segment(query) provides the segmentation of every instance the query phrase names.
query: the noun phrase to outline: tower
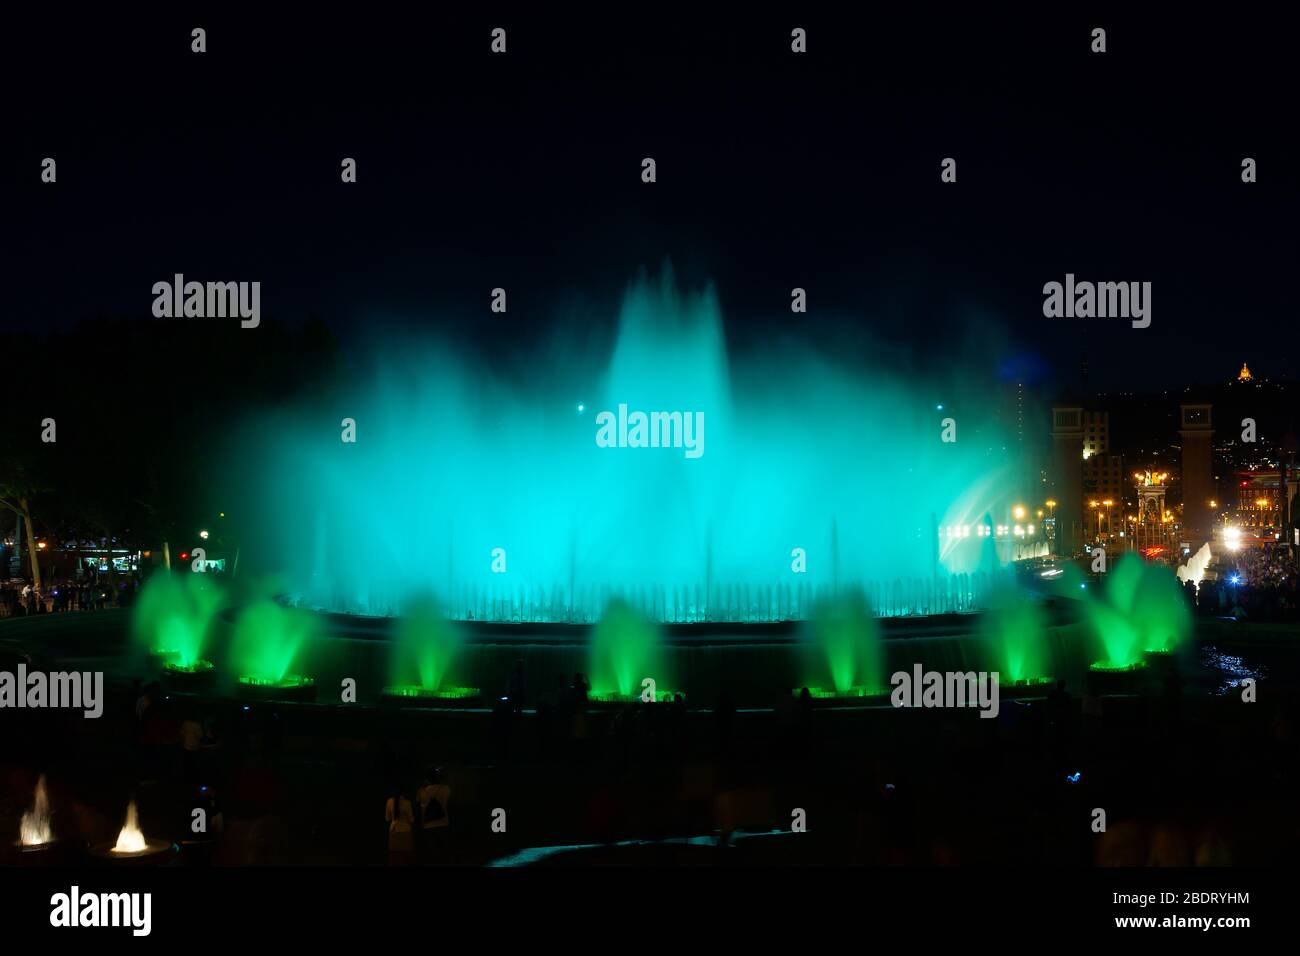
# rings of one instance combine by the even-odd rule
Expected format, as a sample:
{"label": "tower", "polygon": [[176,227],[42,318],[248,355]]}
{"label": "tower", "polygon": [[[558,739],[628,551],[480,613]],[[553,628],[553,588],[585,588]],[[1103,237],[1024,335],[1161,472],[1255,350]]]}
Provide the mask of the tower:
{"label": "tower", "polygon": [[1184,539],[1189,542],[1194,550],[1210,538],[1213,520],[1210,502],[1215,496],[1212,471],[1211,441],[1213,434],[1211,404],[1181,404],[1181,420],[1183,505]]}
{"label": "tower", "polygon": [[1065,555],[1072,555],[1082,543],[1082,471],[1084,428],[1082,407],[1063,406],[1052,408],[1053,469],[1052,476],[1052,493],[1057,505],[1054,510],[1055,526],[1055,553]]}

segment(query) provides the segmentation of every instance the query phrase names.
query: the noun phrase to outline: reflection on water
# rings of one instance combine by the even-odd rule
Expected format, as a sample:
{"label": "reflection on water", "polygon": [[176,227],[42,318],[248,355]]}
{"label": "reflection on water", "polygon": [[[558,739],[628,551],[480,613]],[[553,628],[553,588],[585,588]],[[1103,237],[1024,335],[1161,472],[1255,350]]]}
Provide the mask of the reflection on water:
{"label": "reflection on water", "polygon": [[1217,682],[1214,692],[1220,695],[1226,695],[1237,690],[1241,681],[1245,679],[1261,680],[1267,674],[1266,668],[1248,665],[1240,656],[1223,653],[1214,645],[1207,645],[1201,649],[1201,660],[1203,665],[1217,676]]}

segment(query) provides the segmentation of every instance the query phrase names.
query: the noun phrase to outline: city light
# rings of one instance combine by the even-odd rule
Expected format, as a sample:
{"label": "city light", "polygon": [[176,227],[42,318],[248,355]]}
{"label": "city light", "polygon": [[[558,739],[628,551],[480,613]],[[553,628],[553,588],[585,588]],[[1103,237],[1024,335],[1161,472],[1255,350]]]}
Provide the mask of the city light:
{"label": "city light", "polygon": [[204,539],[208,539],[210,533],[206,530],[201,530],[199,533],[200,538]]}
{"label": "city light", "polygon": [[1224,527],[1223,536],[1225,545],[1229,550],[1236,551],[1241,549],[1241,531],[1238,527]]}
{"label": "city light", "polygon": [[1013,517],[1018,521],[1023,520],[1026,516],[1026,508],[1022,505],[1016,505],[1013,509]]}

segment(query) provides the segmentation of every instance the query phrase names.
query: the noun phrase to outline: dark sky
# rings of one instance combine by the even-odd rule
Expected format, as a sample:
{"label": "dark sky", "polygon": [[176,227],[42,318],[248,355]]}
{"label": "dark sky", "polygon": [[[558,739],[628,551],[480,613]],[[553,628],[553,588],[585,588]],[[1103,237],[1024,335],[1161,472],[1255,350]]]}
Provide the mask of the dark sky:
{"label": "dark sky", "polygon": [[[345,344],[390,319],[444,326],[484,347],[525,353],[564,310],[610,312],[634,271],[670,259],[685,283],[715,282],[733,342],[758,348],[773,329],[797,325],[810,339],[864,349],[876,338],[907,346],[922,361],[960,361],[972,337],[993,344],[1004,375],[1035,374],[1049,386],[1074,377],[1086,352],[1094,387],[1171,387],[1223,378],[1245,359],[1259,375],[1293,376],[1300,350],[1295,303],[1297,197],[1292,34],[1266,13],[1140,20],[1099,10],[1019,16],[928,11],[906,22],[877,11],[704,15],[697,9],[654,6],[586,15],[331,12],[326,6],[279,21],[274,15],[69,16],[15,23],[5,46],[10,133],[6,138],[7,328],[67,327],[102,316],[149,316],[152,284],[180,272],[193,279],[261,281],[264,322],[324,317]],[[1136,331],[1124,320],[1044,319],[1041,287],[1069,271],[1081,279],[1152,281],[1153,326]],[[810,315],[789,314],[789,289],[808,288]],[[489,314],[488,290],[507,287],[510,313]],[[507,28],[509,53],[489,54],[489,30]],[[1089,53],[1091,27],[1108,28],[1108,53]],[[809,30],[808,54],[788,50],[792,26]],[[341,157],[358,159],[359,183],[339,182]],[[1259,183],[1240,182],[1241,157],[1258,159]],[[191,27],[208,29],[208,53],[190,53]],[[58,160],[58,184],[39,182],[41,158]],[[940,159],[958,159],[958,183],[940,183]],[[641,157],[658,160],[658,183],[640,183]]]}

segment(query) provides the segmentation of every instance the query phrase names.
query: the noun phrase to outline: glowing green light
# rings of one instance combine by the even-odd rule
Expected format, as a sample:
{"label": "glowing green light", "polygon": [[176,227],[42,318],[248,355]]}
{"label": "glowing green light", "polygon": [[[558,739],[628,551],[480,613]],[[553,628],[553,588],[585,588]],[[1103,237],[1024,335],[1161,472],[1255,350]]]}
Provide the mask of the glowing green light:
{"label": "glowing green light", "polygon": [[625,699],[641,693],[643,679],[650,678],[658,682],[664,673],[660,644],[660,628],[631,607],[626,601],[617,598],[610,601],[602,618],[592,631],[589,654],[592,689],[597,694],[615,694]]}
{"label": "glowing green light", "polygon": [[840,695],[846,694],[856,686],[878,687],[885,684],[883,659],[879,626],[862,590],[853,588],[835,597],[821,602],[814,608],[810,628],[813,643],[829,672],[832,685]]}
{"label": "glowing green light", "polygon": [[241,611],[235,625],[231,643],[231,654],[239,669],[251,679],[269,684],[276,684],[284,678],[301,650],[313,641],[319,626],[319,618],[310,612],[282,607],[269,599],[252,603]]}
{"label": "glowing green light", "polygon": [[663,690],[656,688],[654,701],[644,701],[640,693],[625,694],[614,692],[594,692],[588,695],[589,700],[601,703],[632,703],[641,702],[668,703],[673,701],[677,692],[669,690]]}
{"label": "glowing green light", "polygon": [[395,625],[395,647],[390,659],[390,678],[395,686],[412,683],[410,677],[417,676],[419,686],[430,691],[438,690],[463,644],[463,636],[458,628],[445,618],[437,601],[430,595],[424,595],[409,601]]}
{"label": "glowing green light", "polygon": [[979,627],[980,637],[991,650],[993,658],[992,667],[1000,673],[1002,681],[1013,684],[1040,678],[1049,673],[1051,661],[1046,635],[1046,619],[1041,607],[1022,593],[1009,586],[994,592],[989,611],[981,617]]}
{"label": "glowing green light", "polygon": [[463,700],[481,697],[481,690],[478,688],[449,686],[434,690],[418,685],[407,684],[405,685],[390,685],[383,688],[382,695],[389,697],[396,697],[449,700]]}
{"label": "glowing green light", "polygon": [[137,644],[158,655],[172,658],[182,666],[192,665],[198,660],[218,612],[226,603],[226,597],[217,579],[204,574],[176,575],[161,571],[152,576],[143,589],[132,613],[132,633]]}
{"label": "glowing green light", "polygon": [[1087,599],[1084,605],[1085,615],[1095,636],[1100,640],[1108,663],[1122,667],[1138,661],[1144,650],[1174,650],[1191,632],[1191,615],[1176,577],[1165,567],[1147,563],[1131,551],[1118,561],[1107,577],[1103,596]]}
{"label": "glowing green light", "polygon": [[175,662],[167,662],[164,666],[164,670],[168,672],[186,674],[197,674],[210,672],[214,670],[214,665],[211,661],[203,660],[198,660],[188,664],[182,664]]}
{"label": "glowing green light", "polygon": [[1095,672],[1108,673],[1133,672],[1145,669],[1148,664],[1144,661],[1138,661],[1126,664],[1115,663],[1108,661],[1098,661],[1090,665],[1090,670]]}
{"label": "glowing green light", "polygon": [[313,678],[300,675],[287,674],[277,680],[253,675],[244,675],[239,677],[239,682],[244,685],[255,687],[265,687],[285,689],[314,686],[315,682]]}
{"label": "glowing green light", "polygon": [[[888,696],[890,692],[889,688],[874,686],[856,686],[840,690],[817,687],[808,687],[809,696],[815,699],[834,699],[882,697]],[[803,688],[792,688],[791,692],[794,697],[801,697]]]}

